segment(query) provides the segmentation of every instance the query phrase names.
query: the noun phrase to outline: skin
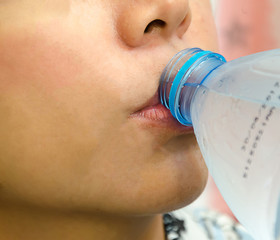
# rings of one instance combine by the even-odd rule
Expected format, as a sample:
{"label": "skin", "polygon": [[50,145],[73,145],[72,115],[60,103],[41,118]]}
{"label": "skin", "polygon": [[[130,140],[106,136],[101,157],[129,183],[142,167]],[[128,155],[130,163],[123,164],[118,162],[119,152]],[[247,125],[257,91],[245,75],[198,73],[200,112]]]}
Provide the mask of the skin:
{"label": "skin", "polygon": [[[24,0],[11,0],[0,3],[0,181],[0,239],[100,239],[115,240],[119,239],[164,240],[161,214],[188,205],[203,191],[207,178],[207,170],[199,152],[194,135],[145,125],[129,116],[151,98],[157,90],[162,70],[172,56],[184,48],[197,46],[209,50],[216,50],[216,38],[209,0],[87,0],[50,0],[46,1]],[[166,22],[165,26],[152,25],[145,34],[145,27],[156,18]]]}

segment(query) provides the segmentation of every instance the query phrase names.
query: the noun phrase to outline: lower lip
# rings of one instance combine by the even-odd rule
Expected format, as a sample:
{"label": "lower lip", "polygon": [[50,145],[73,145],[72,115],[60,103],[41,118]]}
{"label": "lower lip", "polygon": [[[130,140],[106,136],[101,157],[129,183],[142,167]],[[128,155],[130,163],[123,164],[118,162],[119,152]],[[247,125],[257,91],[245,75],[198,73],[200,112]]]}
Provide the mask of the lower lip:
{"label": "lower lip", "polygon": [[143,122],[145,125],[154,127],[163,128],[170,130],[178,131],[182,133],[193,133],[193,127],[191,126],[185,126],[179,123],[172,115],[170,111],[161,104],[157,104],[157,105],[147,107],[130,115],[130,118],[134,118],[139,120]]}

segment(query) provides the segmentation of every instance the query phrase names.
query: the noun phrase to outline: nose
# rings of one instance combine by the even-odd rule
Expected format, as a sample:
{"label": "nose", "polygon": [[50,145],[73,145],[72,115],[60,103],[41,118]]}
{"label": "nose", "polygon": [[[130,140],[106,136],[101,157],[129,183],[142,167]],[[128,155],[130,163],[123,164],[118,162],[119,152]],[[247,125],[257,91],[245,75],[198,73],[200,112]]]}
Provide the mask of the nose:
{"label": "nose", "polygon": [[137,0],[133,1],[124,1],[117,11],[116,23],[117,31],[122,41],[127,45],[131,47],[135,47],[147,44],[149,42],[155,41],[155,39],[167,39],[175,36],[181,38],[187,30],[191,21],[191,15],[188,0]]}

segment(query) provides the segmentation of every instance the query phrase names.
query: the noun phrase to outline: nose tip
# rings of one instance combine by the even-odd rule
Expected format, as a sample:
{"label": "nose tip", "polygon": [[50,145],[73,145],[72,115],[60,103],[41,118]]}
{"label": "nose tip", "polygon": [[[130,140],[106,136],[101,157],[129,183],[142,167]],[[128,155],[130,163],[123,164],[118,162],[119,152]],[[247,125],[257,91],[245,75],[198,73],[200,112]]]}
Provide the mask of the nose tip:
{"label": "nose tip", "polygon": [[181,38],[183,34],[187,31],[187,29],[189,26],[191,18],[191,13],[188,2],[187,0],[174,0],[170,1],[166,0],[167,1],[164,1],[158,14],[162,17],[166,24],[165,32],[163,31],[162,30],[163,34],[168,37],[174,34]]}
{"label": "nose tip", "polygon": [[136,1],[131,5],[124,5],[118,9],[119,13],[117,19],[117,31],[123,42],[130,47],[135,47],[146,44],[147,42],[154,41],[159,38],[163,38],[167,39],[175,35],[180,39],[188,29],[191,19],[191,15],[188,0],[144,0],[142,1]]}

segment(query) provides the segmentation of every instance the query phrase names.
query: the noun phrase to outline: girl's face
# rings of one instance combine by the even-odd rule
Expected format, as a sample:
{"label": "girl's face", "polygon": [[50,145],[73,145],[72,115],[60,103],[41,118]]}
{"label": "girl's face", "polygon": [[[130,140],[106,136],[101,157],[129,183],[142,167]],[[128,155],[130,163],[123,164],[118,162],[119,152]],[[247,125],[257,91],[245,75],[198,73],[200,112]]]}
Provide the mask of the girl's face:
{"label": "girl's face", "polygon": [[149,214],[167,211],[184,206],[194,200],[203,190],[207,177],[207,170],[198,150],[194,135],[178,125],[167,124],[162,120],[155,120],[151,111],[144,117],[133,114],[148,105],[157,91],[161,72],[171,57],[180,50],[189,47],[199,47],[210,50],[215,50],[215,32],[208,0],[59,0],[40,1],[30,0],[13,0],[0,3],[0,160],[0,198],[2,202],[28,205],[66,210],[132,214]]}

